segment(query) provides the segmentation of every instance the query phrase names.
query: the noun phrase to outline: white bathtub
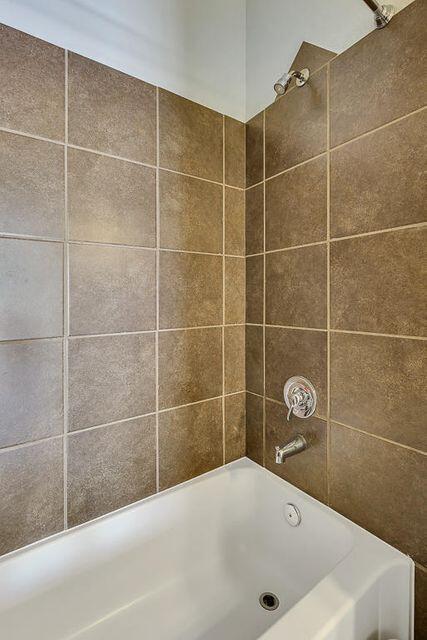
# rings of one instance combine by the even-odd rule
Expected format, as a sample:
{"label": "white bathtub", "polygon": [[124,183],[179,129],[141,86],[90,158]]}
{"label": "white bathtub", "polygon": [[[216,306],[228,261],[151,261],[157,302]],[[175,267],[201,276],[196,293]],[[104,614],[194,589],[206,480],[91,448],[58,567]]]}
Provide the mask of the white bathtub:
{"label": "white bathtub", "polygon": [[[413,638],[412,619],[413,566],[410,559],[282,480],[245,458],[163,493],[3,557],[0,561],[0,637],[5,640],[250,640],[409,640]],[[303,520],[295,529],[286,522],[283,508],[288,501],[298,506]],[[257,601],[262,592],[274,592],[281,602],[274,612],[264,610]]]}

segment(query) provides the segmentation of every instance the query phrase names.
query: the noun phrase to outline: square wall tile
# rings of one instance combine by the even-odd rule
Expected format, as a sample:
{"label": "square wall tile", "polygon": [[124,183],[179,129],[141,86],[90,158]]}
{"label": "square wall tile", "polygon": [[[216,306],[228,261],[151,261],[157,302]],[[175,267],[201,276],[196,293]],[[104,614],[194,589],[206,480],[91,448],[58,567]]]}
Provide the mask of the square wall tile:
{"label": "square wall tile", "polygon": [[266,324],[272,324],[313,328],[326,328],[326,309],[327,257],[326,244],[306,247],[267,254],[266,259]]}
{"label": "square wall tile", "polygon": [[[421,516],[425,511],[425,505],[427,501],[427,456],[339,425],[332,423],[331,429],[330,476],[330,505],[334,509],[422,564],[427,562],[427,552],[425,534],[425,519]],[[410,488],[410,498],[408,499],[408,488]]]}
{"label": "square wall tile", "polygon": [[2,489],[0,500],[0,554],[6,553],[62,530],[63,526],[63,452],[62,437],[52,440],[14,449],[0,451],[0,485]]}
{"label": "square wall tile", "polygon": [[73,434],[68,437],[68,526],[75,526],[151,495],[156,492],[156,423],[154,415]]}
{"label": "square wall tile", "polygon": [[155,411],[155,345],[154,334],[149,334],[72,338],[69,342],[69,427],[71,431],[142,415]]}
{"label": "square wall tile", "polygon": [[266,177],[272,176],[325,151],[327,142],[327,101],[326,68],[311,76],[309,82],[302,87],[293,89],[266,109],[265,116]]}
{"label": "square wall tile", "polygon": [[220,466],[223,462],[222,403],[221,398],[201,403],[165,412],[159,413],[159,463],[160,489],[162,490],[180,483]]}
{"label": "square wall tile", "polygon": [[243,324],[245,321],[245,281],[246,277],[245,272],[245,259],[237,257],[225,257],[225,324]]}
{"label": "square wall tile", "polygon": [[246,234],[246,255],[258,254],[264,252],[264,183],[251,188],[246,191],[246,222],[245,226]]}
{"label": "square wall tile", "polygon": [[155,247],[156,241],[156,174],[155,169],[81,150],[68,148],[68,208],[71,239],[107,243]]}
{"label": "square wall tile", "polygon": [[251,186],[263,180],[264,174],[264,151],[263,147],[264,143],[264,126],[263,121],[264,117],[264,113],[260,112],[246,123],[246,186]]}
{"label": "square wall tile", "polygon": [[35,340],[22,342],[0,343],[0,447],[10,446],[59,434],[63,432],[63,349],[62,340]]}
{"label": "square wall tile", "polygon": [[0,131],[0,174],[2,178],[0,185],[0,232],[7,233],[40,236],[59,239],[63,238],[64,222],[64,150],[63,146]]}
{"label": "square wall tile", "polygon": [[227,326],[224,328],[225,370],[225,393],[233,393],[245,390],[245,325]]}
{"label": "square wall tile", "polygon": [[160,209],[160,244],[161,248],[179,249],[189,251],[216,253],[222,253],[223,245],[223,198],[221,185],[190,177],[166,171],[160,171],[159,183],[160,193],[159,199]]}
{"label": "square wall tile", "polygon": [[283,403],[283,388],[286,381],[294,375],[301,375],[309,380],[314,385],[317,396],[316,416],[326,417],[327,411],[327,333],[322,331],[315,331],[296,329],[286,329],[279,327],[266,327],[265,347],[266,351],[266,396]]}
{"label": "square wall tile", "polygon": [[2,81],[0,85],[0,127],[16,130],[57,140],[64,140],[65,118],[65,50],[0,23],[0,49],[2,53]]}
{"label": "square wall tile", "polygon": [[[422,0],[417,0],[396,15],[386,29],[374,31],[351,47],[331,62],[330,88],[331,120],[331,144],[336,145],[393,120],[425,105],[427,101],[427,83],[422,81],[425,76],[425,62],[422,53],[425,43],[425,25],[427,21],[427,4]],[[408,78],[417,78],[421,81],[408,82]]]}
{"label": "square wall tile", "polygon": [[160,251],[159,298],[160,329],[192,327],[207,325],[217,325],[222,323],[223,288],[222,275],[222,257],[218,256]]}
{"label": "square wall tile", "polygon": [[243,188],[245,187],[245,124],[226,115],[224,120],[225,128],[225,184],[233,186]]}
{"label": "square wall tile", "polygon": [[215,111],[165,90],[159,89],[159,116],[160,138],[159,143],[160,163],[161,167],[219,182],[223,181],[223,116]]}
{"label": "square wall tile", "polygon": [[161,409],[169,408],[222,395],[222,341],[221,328],[200,329],[159,332],[159,405]]}
{"label": "square wall tile", "polygon": [[[286,412],[283,403],[279,404],[266,400],[266,451],[265,456],[267,469],[321,501],[326,503],[327,497],[326,439],[326,421],[313,417],[305,420],[302,428],[298,418],[293,417],[289,423],[286,420]],[[302,455],[298,455],[286,460],[285,464],[279,466],[275,461],[275,446],[281,446],[301,432],[309,445]]]}
{"label": "square wall tile", "polygon": [[263,327],[260,326],[246,325],[245,346],[246,370],[246,386],[247,390],[260,395],[264,395],[264,363],[263,340]]}
{"label": "square wall tile", "polygon": [[261,465],[263,465],[263,407],[264,401],[262,397],[254,395],[250,393],[246,393],[246,455],[251,459]]}
{"label": "square wall tile", "polygon": [[425,295],[423,274],[427,263],[426,249],[427,227],[407,229],[356,238],[331,243],[331,328],[336,329],[419,336],[426,334]]}
{"label": "square wall tile", "polygon": [[69,142],[75,145],[154,165],[156,161],[156,88],[136,78],[74,53],[70,53],[68,65],[68,116]]}
{"label": "square wall tile", "polygon": [[417,389],[427,368],[427,342],[415,340],[366,335],[331,333],[331,417],[337,421],[373,434],[427,452],[427,430],[423,427],[427,410],[427,399],[420,394],[415,402],[408,402],[408,389]]}
{"label": "square wall tile", "polygon": [[70,244],[70,334],[76,335],[154,330],[156,326],[155,262],[155,251],[134,248]]}
{"label": "square wall tile", "polygon": [[245,256],[245,191],[227,187],[225,189],[225,253],[230,255]]}
{"label": "square wall tile", "polygon": [[60,243],[7,239],[0,239],[0,271],[3,275],[0,284],[0,340],[11,340],[25,338],[54,337],[63,335],[63,247]]}
{"label": "square wall tile", "polygon": [[256,324],[262,324],[264,320],[264,256],[260,255],[246,258],[246,322]]}
{"label": "square wall tile", "polygon": [[245,456],[246,454],[246,435],[245,431],[246,397],[246,393],[233,394],[235,395],[226,396],[225,401],[225,463],[227,463]]}
{"label": "square wall tile", "polygon": [[423,111],[380,130],[363,137],[335,150],[331,154],[331,237],[344,236],[422,222],[426,220],[425,202],[427,198],[427,182],[425,178],[424,156],[427,145],[427,111]]}
{"label": "square wall tile", "polygon": [[266,182],[265,186],[266,212],[266,250],[273,250],[317,242],[326,240],[327,222],[327,161],[326,156],[322,156],[290,170]]}

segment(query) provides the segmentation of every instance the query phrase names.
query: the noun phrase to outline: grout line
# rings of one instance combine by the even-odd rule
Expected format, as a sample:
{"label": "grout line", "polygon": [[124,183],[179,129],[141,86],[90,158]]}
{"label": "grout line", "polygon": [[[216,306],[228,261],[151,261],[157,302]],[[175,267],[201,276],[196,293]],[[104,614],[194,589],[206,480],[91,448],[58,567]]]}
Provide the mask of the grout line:
{"label": "grout line", "polygon": [[50,143],[55,144],[61,146],[65,146],[66,142],[48,138],[35,134],[28,133],[23,131],[12,129],[4,127],[0,127],[0,132],[2,132],[21,136]]}
{"label": "grout line", "polygon": [[143,167],[150,168],[155,170],[156,166],[149,163],[146,163],[125,157],[89,148],[83,147],[79,145],[68,143],[69,148],[90,153],[117,160],[137,165]]}
{"label": "grout line", "polygon": [[159,272],[160,266],[160,254],[159,250],[160,244],[160,193],[159,182],[160,174],[159,170],[160,144],[159,96],[159,88],[156,86],[156,254],[156,278],[155,282],[156,292],[156,320],[155,343],[155,444],[156,491],[160,492],[160,457],[159,444],[160,440],[159,433],[159,336],[160,314],[160,303],[159,286],[160,276]]}
{"label": "grout line", "polygon": [[64,442],[64,434],[60,433],[52,436],[49,436],[30,441],[16,444],[8,446],[4,446],[0,447],[0,458],[3,452],[4,453],[28,447],[34,445],[36,445],[60,439]]}
{"label": "grout line", "polygon": [[[162,171],[180,175],[185,177],[194,178],[209,183],[218,185],[222,187],[225,183],[198,176],[191,174],[182,172],[168,168],[160,166],[159,165],[159,169]],[[245,189],[240,189],[243,190]]]}
{"label": "grout line", "polygon": [[423,111],[427,108],[425,105],[423,107],[419,108],[408,113],[402,116],[400,116],[384,124],[367,131],[361,134],[346,141],[331,147],[330,149],[332,152],[345,146],[355,141],[359,140],[376,132],[384,129]]}
{"label": "grout line", "polygon": [[331,242],[339,242],[344,240],[348,240],[356,238],[360,238],[375,235],[404,230],[416,228],[422,228],[427,226],[427,222],[423,222],[415,223],[396,227],[392,227],[383,229],[355,234],[346,236],[338,237],[331,238]]}
{"label": "grout line", "polygon": [[[106,428],[128,422],[152,416],[156,416],[156,411],[152,411],[147,413],[132,416],[109,422],[73,430],[67,431],[67,438],[72,437],[75,435],[98,429]],[[63,433],[61,433],[13,445],[0,447],[0,453],[22,448],[58,439],[64,439]],[[158,413],[161,414],[200,404],[216,400],[222,399],[222,396],[216,396],[184,404],[162,409],[159,409]],[[241,390],[225,394],[225,397],[235,396],[247,392],[243,389]]]}
{"label": "grout line", "polygon": [[64,250],[64,258],[63,273],[64,281],[63,285],[64,289],[63,296],[64,331],[63,352],[63,416],[64,420],[63,427],[63,494],[64,500],[63,507],[64,529],[68,529],[68,443],[69,397],[68,393],[69,381],[69,353],[68,349],[69,343],[68,339],[70,327],[70,303],[69,250],[68,239],[69,235],[68,198],[68,89],[68,50],[65,50],[65,103],[64,126],[64,138],[65,142],[64,149],[64,240],[63,244]]}
{"label": "grout line", "polygon": [[352,426],[339,421],[340,420],[331,419],[331,422],[345,428],[367,436],[379,441],[387,443],[413,452],[419,454],[423,456],[427,456],[427,452],[389,439],[366,431],[357,427]]}
{"label": "grout line", "polygon": [[226,429],[225,406],[225,324],[226,320],[225,297],[225,269],[226,265],[225,252],[225,116],[222,117],[222,146],[223,176],[222,199],[222,250],[223,254],[222,261],[222,323],[223,325],[221,330],[222,338],[222,442],[223,464],[225,464],[226,458]]}
{"label": "grout line", "polygon": [[292,171],[297,168],[305,165],[315,160],[327,155],[327,150],[325,149],[324,151],[298,163],[280,171],[272,175],[265,178],[266,183],[267,182],[283,175],[287,173]]}
{"label": "grout line", "polygon": [[281,248],[279,249],[267,250],[266,249],[265,254],[269,254],[281,252],[289,251],[297,249],[309,247],[323,245],[327,244],[327,240],[321,240],[323,241],[319,241],[300,245],[296,245],[288,247]]}
{"label": "grout line", "polygon": [[331,384],[331,340],[330,333],[331,311],[331,284],[330,245],[331,184],[330,153],[330,66],[328,62],[326,69],[326,121],[327,143],[327,185],[326,196],[327,244],[326,285],[327,327],[327,356],[326,363],[327,367],[326,374],[326,382],[327,386],[326,393],[326,405],[327,403],[326,416],[327,420],[326,427],[326,494],[327,504],[330,504],[330,484],[331,468],[330,464],[331,456],[330,406],[331,398],[330,392]]}
{"label": "grout line", "polygon": [[[361,335],[375,336],[387,338],[426,341],[427,336],[417,336],[398,334],[392,334],[351,330],[343,330],[331,328],[329,332],[338,334]],[[155,333],[155,329],[150,330],[133,332],[125,332],[98,334],[72,335],[68,337],[71,340],[114,336],[139,335],[150,334]],[[32,338],[21,338],[9,340],[0,340],[0,345],[38,341],[63,340],[64,336],[52,336]],[[159,329],[159,333],[173,332],[178,331],[191,331],[216,328],[221,328],[223,325],[206,325],[206,326]],[[311,327],[306,327],[266,324],[266,328],[273,328],[323,332],[327,332],[327,329],[322,329]],[[261,323],[231,323],[226,325],[226,327],[245,326],[256,326],[260,327],[265,326]]]}
{"label": "grout line", "polygon": [[263,109],[263,357],[263,429],[263,465],[265,468],[266,462],[266,347],[266,267],[266,191],[265,184],[266,162],[266,142],[265,138],[266,116],[266,111]]}
{"label": "grout line", "polygon": [[397,334],[390,334],[374,332],[359,331],[353,330],[342,330],[330,328],[331,333],[357,335],[364,335],[381,337],[390,338],[404,339],[413,340],[418,340],[423,341],[427,340],[427,336],[416,336]]}

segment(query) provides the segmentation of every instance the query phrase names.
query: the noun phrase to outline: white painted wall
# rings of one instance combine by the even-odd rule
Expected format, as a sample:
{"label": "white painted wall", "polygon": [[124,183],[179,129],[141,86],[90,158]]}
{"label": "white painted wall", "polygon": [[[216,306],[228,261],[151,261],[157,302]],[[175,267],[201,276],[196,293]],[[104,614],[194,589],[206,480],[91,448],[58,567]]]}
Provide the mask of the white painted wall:
{"label": "white painted wall", "polygon": [[[289,67],[303,40],[337,52],[342,51],[373,29],[373,15],[362,0],[0,0],[0,21],[53,43],[170,90],[240,120],[247,120],[274,100],[273,83]],[[399,10],[413,0],[390,0]]]}
{"label": "white painted wall", "polygon": [[[272,102],[275,96],[273,86],[275,80],[288,70],[303,40],[321,47],[340,53],[368,33],[373,30],[373,13],[362,0],[247,0],[246,29],[246,119],[250,118]],[[392,3],[399,11],[413,0],[382,0]]]}
{"label": "white painted wall", "polygon": [[245,0],[0,0],[0,21],[28,33],[86,56],[149,82],[160,86],[241,120],[245,118]]}

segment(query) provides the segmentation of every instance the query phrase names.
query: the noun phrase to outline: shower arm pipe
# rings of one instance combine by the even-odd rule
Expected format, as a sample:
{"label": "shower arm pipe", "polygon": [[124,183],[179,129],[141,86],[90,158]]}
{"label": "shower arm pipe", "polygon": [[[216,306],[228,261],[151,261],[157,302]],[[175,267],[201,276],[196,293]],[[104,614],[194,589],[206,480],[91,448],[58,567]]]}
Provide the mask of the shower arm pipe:
{"label": "shower arm pipe", "polygon": [[389,23],[395,12],[395,9],[393,5],[383,5],[376,0],[364,0],[365,4],[372,10],[374,14],[375,24],[377,29],[380,29],[384,27]]}

